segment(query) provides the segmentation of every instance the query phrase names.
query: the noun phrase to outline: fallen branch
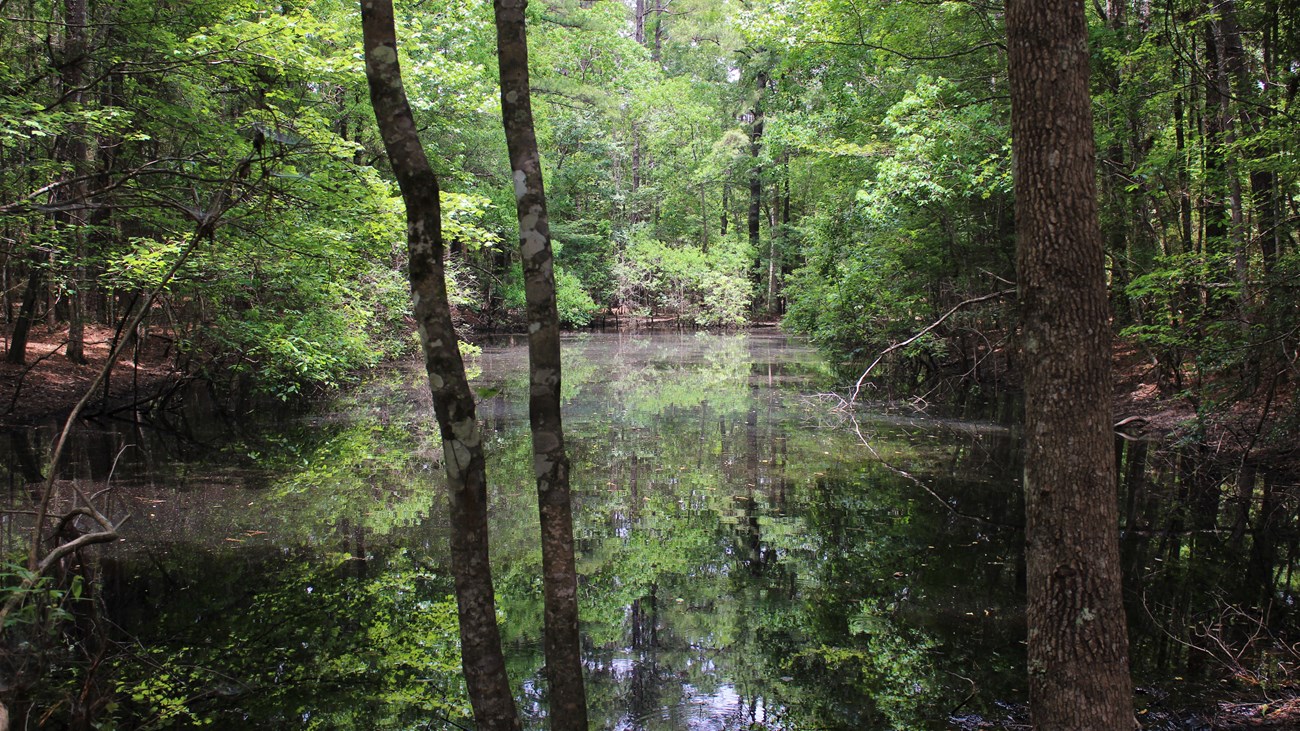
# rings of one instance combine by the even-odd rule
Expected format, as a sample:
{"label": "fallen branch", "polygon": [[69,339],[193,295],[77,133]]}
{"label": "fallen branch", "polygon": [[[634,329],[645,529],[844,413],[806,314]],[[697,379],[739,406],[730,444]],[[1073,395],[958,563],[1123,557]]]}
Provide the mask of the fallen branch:
{"label": "fallen branch", "polygon": [[1009,289],[965,300],[955,305],[928,326],[906,340],[890,346],[880,353],[874,361],[869,365],[856,382],[852,395],[849,400],[850,405],[856,402],[863,384],[875,367],[888,355],[915,342],[925,335],[934,330],[951,316],[960,310],[968,306],[1004,297],[1015,293],[1016,289]]}
{"label": "fallen branch", "polygon": [[[22,604],[32,586],[65,555],[87,545],[112,541],[118,538],[117,529],[121,524],[115,525],[99,512],[79,488],[74,488],[102,530],[87,534],[55,547],[43,560],[40,555],[45,524],[53,497],[57,471],[74,424],[111,371],[128,341],[124,338],[117,342],[95,378],[67,417],[51,454],[32,532],[27,564],[29,575],[9,597],[0,612],[0,628],[8,615]],[[205,209],[187,209],[196,225],[193,234],[172,265],[164,274],[128,323],[126,330],[135,330],[155,302],[200,243],[211,238],[223,215],[247,194],[232,199],[230,193],[238,183],[239,171],[253,159],[249,154],[237,165]]]}
{"label": "fallen branch", "polygon": [[[12,592],[0,611],[0,629],[4,626],[5,619],[24,602],[30,591],[49,570],[70,554],[90,545],[113,542],[121,538],[118,529],[129,519],[129,515],[115,525],[101,512],[94,507],[92,500],[74,485],[74,489],[85,506],[74,508],[60,519],[60,531],[76,521],[78,517],[85,516],[91,518],[100,526],[101,530],[85,533],[72,540],[58,545],[41,559],[18,586]],[[39,525],[33,529],[39,537]]]}

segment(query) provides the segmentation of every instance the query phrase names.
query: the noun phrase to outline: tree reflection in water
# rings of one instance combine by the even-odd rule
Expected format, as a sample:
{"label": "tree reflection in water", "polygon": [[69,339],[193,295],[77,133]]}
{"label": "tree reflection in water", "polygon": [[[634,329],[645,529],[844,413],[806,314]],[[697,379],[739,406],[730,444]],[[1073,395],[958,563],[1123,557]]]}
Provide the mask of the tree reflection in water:
{"label": "tree reflection in water", "polygon": [[[565,343],[566,428],[571,430],[581,597],[593,727],[617,729],[937,729],[1007,718],[1024,696],[1019,464],[1016,428],[969,413],[863,408],[853,425],[812,395],[832,389],[836,378],[808,347],[775,334],[619,334],[572,335]],[[194,439],[133,424],[86,432],[66,476],[90,483],[106,478],[105,455],[131,443],[114,470],[116,507],[133,513],[130,540],[87,566],[103,619],[78,649],[49,643],[39,671],[5,655],[11,710],[48,709],[95,686],[99,718],[127,728],[237,723],[244,728],[450,728],[464,712],[450,612],[438,447],[413,367],[393,369],[307,415],[261,410],[253,417],[219,424],[188,411]],[[1225,677],[1279,689],[1294,668],[1293,568],[1297,553],[1295,482],[1255,464],[1216,469],[1196,448],[1163,449],[1142,441],[1124,441],[1120,453],[1123,552],[1135,671],[1145,717],[1198,702]],[[529,727],[545,727],[536,510],[526,418],[526,357],[521,342],[507,340],[484,348],[477,380],[492,484],[493,538],[504,638]],[[10,485],[24,485],[49,430],[33,430],[0,441]]]}

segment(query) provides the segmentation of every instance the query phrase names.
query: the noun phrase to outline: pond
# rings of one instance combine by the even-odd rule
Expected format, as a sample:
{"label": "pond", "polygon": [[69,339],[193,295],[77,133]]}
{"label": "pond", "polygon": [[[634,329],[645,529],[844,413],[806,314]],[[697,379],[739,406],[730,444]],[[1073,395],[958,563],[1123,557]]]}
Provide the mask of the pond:
{"label": "pond", "polygon": [[[593,729],[971,729],[1013,717],[1025,702],[1018,429],[981,413],[884,407],[845,409],[830,394],[840,383],[809,346],[771,331],[732,334],[592,333],[565,337],[564,394],[573,471],[584,646]],[[73,602],[59,642],[27,640],[31,658],[6,657],[11,707],[54,719],[91,715],[109,728],[165,727],[375,729],[468,727],[455,638],[439,445],[420,363],[388,367],[346,394],[308,407],[222,406],[197,396],[156,423],[110,422],[81,430],[62,478],[101,491],[114,518],[130,514],[123,541],[88,562]],[[1139,705],[1150,719],[1195,702],[1222,677],[1244,674],[1257,683],[1276,683],[1287,665],[1296,549],[1294,484],[1252,467],[1227,474],[1193,452],[1124,441],[1121,449],[1123,546]],[[540,555],[526,409],[527,357],[523,339],[488,344],[472,363],[488,451],[496,586],[508,662],[527,728],[545,729],[545,687],[542,681]],[[25,505],[53,429],[13,431],[2,450],[12,506]],[[24,540],[17,514],[4,518],[6,546]]]}

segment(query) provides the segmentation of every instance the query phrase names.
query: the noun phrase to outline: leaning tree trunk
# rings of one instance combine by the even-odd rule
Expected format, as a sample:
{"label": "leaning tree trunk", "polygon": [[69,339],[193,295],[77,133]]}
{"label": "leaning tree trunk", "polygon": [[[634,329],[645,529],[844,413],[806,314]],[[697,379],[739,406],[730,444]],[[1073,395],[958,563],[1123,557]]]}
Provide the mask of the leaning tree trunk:
{"label": "leaning tree trunk", "polygon": [[32,324],[34,323],[38,297],[43,293],[44,287],[45,256],[41,249],[34,247],[29,258],[27,280],[18,314],[12,329],[6,359],[7,363],[17,365],[25,363],[26,353]]}
{"label": "leaning tree trunk", "polygon": [[386,150],[401,189],[407,212],[410,287],[437,419],[442,438],[451,516],[451,551],[458,610],[463,668],[475,718],[479,729],[516,730],[521,728],[505,669],[497,621],[488,550],[487,495],[482,438],[451,318],[444,273],[438,181],[421,146],[400,73],[391,0],[362,0],[362,21],[366,69],[371,99]]}
{"label": "leaning tree trunk", "polygon": [[1103,244],[1098,221],[1086,19],[1082,0],[1009,0],[1006,11],[1014,151],[1019,283],[1026,399],[1026,446],[1024,488],[1026,501],[1028,666],[1032,721],[1037,729],[1134,729],[1125,617],[1121,592],[1117,521],[1118,515],[1111,408],[1110,339]]}
{"label": "leaning tree trunk", "polygon": [[576,575],[569,477],[570,464],[565,450],[561,416],[561,369],[560,336],[547,207],[531,109],[525,17],[526,0],[496,0],[494,4],[497,30],[503,121],[514,181],[529,328],[530,382],[530,421],[540,514],[545,616],[544,647],[549,688],[552,729],[568,731],[587,730],[588,722],[580,651]]}

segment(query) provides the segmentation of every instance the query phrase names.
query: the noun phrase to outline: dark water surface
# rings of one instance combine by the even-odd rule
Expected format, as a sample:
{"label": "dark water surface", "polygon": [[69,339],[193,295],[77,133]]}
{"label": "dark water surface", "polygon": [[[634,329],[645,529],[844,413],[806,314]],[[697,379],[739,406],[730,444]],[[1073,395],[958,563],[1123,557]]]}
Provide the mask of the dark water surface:
{"label": "dark water surface", "polygon": [[[566,423],[576,492],[575,518],[593,729],[939,729],[1009,718],[1024,700],[1019,455],[1015,430],[995,420],[903,410],[837,410],[834,376],[809,347],[775,334],[622,334],[572,335],[565,340]],[[226,415],[202,399],[168,415],[170,430],[116,422],[82,432],[63,478],[104,494],[114,518],[130,514],[124,542],[95,555],[83,592],[100,602],[69,602],[72,628],[31,662],[9,661],[11,705],[67,719],[77,704],[110,728],[173,727],[371,729],[468,727],[455,640],[440,452],[421,366],[411,362],[382,372],[359,389],[308,410],[263,406]],[[1143,713],[1152,717],[1202,698],[1204,685],[1236,672],[1268,684],[1285,664],[1296,544],[1294,485],[1252,467],[1231,475],[1207,469],[1197,455],[1166,451],[1158,461],[1146,442],[1124,442],[1122,506],[1134,663]],[[500,620],[527,728],[545,728],[538,534],[527,425],[526,346],[507,339],[473,360],[488,451]],[[48,449],[48,429],[10,433],[2,452],[11,504],[22,505]],[[7,546],[23,540],[20,515],[3,519]]]}

